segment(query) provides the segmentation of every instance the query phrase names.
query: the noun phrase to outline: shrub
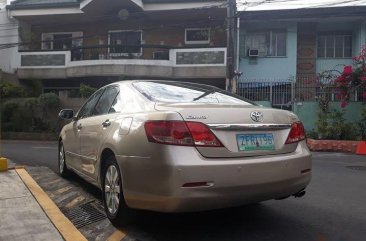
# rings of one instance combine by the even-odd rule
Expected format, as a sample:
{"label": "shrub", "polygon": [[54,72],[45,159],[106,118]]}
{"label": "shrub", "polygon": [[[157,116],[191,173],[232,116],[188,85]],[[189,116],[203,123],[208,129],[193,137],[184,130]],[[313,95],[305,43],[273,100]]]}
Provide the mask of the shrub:
{"label": "shrub", "polygon": [[1,103],[1,116],[2,130],[6,132],[14,131],[17,132],[24,132],[35,131],[37,132],[52,131],[56,130],[57,124],[57,112],[60,104],[59,99],[57,95],[53,93],[42,94],[39,98],[25,98],[9,99]]}
{"label": "shrub", "polygon": [[55,109],[59,108],[60,104],[59,96],[54,93],[43,93],[45,94],[41,94],[38,99],[40,106],[46,109]]}
{"label": "shrub", "polygon": [[366,105],[365,103],[362,107],[361,114],[361,119],[359,123],[358,124],[360,131],[362,140],[366,141]]}
{"label": "shrub", "polygon": [[340,111],[335,109],[328,112],[319,111],[318,115],[318,119],[316,123],[318,131],[318,135],[319,139],[345,140],[353,140],[360,139],[360,133],[357,127],[350,123],[346,121],[345,116],[344,118],[345,113],[344,109]]}
{"label": "shrub", "polygon": [[80,91],[81,97],[86,98],[90,97],[97,89],[92,87],[88,85],[82,84],[80,84]]}
{"label": "shrub", "polygon": [[26,87],[27,95],[27,96],[32,97],[37,97],[41,95],[42,93],[43,88],[41,80],[35,79],[25,79],[27,80],[22,80],[22,84],[23,82]]}
{"label": "shrub", "polygon": [[0,84],[0,98],[15,98],[24,97],[26,96],[26,92],[24,87],[15,85],[15,84],[3,82],[1,83]]}
{"label": "shrub", "polygon": [[5,102],[4,103],[1,110],[2,115],[1,116],[2,126],[2,130],[5,131],[30,131],[32,128],[32,122],[33,114],[31,110],[26,106],[25,105],[25,99],[12,99]]}

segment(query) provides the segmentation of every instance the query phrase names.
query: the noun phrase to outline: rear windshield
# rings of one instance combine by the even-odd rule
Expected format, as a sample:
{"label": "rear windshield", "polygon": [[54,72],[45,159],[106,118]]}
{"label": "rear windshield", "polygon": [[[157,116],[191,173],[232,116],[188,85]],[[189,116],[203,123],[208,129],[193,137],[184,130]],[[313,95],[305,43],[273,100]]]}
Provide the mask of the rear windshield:
{"label": "rear windshield", "polygon": [[136,89],[147,98],[152,101],[156,102],[173,103],[188,103],[192,102],[203,103],[219,103],[232,104],[249,105],[253,105],[254,103],[239,96],[230,93],[218,88],[210,86],[192,83],[180,82],[145,82],[141,81],[133,84]]}

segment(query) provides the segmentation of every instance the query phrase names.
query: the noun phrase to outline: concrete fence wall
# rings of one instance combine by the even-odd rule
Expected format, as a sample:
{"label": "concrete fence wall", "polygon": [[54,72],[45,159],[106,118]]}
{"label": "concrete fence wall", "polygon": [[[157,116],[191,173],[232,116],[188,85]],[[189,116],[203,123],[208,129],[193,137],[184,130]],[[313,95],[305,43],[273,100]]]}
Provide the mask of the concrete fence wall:
{"label": "concrete fence wall", "polygon": [[[318,110],[319,110],[317,102],[313,101],[314,102],[302,102],[294,104],[294,113],[297,114],[300,119],[303,123],[306,130],[308,131],[316,128],[316,122],[318,118]],[[345,108],[341,108],[341,102],[331,102],[329,110],[335,109],[338,110],[344,110],[345,114],[344,116],[347,121],[356,124],[360,121],[361,117],[362,102],[350,102]]]}
{"label": "concrete fence wall", "polygon": [[63,109],[72,109],[77,112],[86,100],[86,98],[72,98],[68,96],[68,91],[59,91],[60,104],[60,108]]}

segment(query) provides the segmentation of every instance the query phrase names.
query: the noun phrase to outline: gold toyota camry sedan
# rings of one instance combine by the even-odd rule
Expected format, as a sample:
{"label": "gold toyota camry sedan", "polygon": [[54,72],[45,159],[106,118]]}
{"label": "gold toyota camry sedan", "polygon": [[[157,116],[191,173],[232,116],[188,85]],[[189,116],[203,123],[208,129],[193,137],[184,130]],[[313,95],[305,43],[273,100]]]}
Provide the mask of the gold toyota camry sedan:
{"label": "gold toyota camry sedan", "polygon": [[272,199],[280,199],[292,196],[299,197],[305,194],[304,190],[311,180],[311,154],[306,145],[304,126],[293,112],[259,106],[241,97],[212,86],[183,82],[134,80],[113,83],[98,90],[91,96],[76,114],[71,109],[60,110],[60,118],[72,120],[62,128],[59,139],[59,174],[65,178],[71,170],[102,190],[105,209],[108,218],[116,225],[128,221],[136,209],[150,210],[162,212],[187,212],[207,210],[242,205]]}

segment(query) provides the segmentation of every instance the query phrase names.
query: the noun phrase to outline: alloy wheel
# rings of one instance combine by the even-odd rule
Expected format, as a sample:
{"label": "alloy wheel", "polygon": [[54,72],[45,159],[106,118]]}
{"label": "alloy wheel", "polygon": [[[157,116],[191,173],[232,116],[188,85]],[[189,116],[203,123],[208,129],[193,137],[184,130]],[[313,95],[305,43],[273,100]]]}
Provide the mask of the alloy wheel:
{"label": "alloy wheel", "polygon": [[64,171],[65,163],[64,150],[63,145],[60,146],[59,155],[59,172],[62,174]]}
{"label": "alloy wheel", "polygon": [[119,205],[120,197],[120,179],[119,174],[116,167],[114,165],[110,165],[107,170],[105,176],[104,190],[105,198],[105,202],[109,212],[111,215],[115,215],[117,213]]}

